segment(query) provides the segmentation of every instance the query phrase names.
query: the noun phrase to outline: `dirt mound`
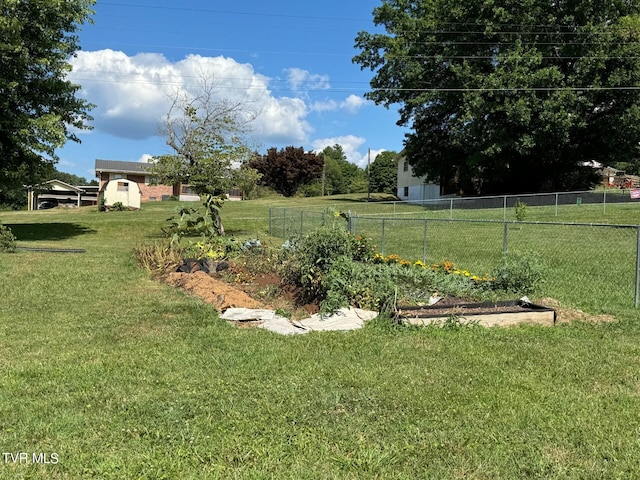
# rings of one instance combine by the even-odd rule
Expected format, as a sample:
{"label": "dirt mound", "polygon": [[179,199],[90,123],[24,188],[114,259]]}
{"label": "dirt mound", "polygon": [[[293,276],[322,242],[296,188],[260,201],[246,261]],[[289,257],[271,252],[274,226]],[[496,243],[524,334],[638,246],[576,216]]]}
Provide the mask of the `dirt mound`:
{"label": "dirt mound", "polygon": [[201,271],[191,273],[181,273],[177,272],[168,274],[163,280],[170,285],[183,289],[197,296],[206,302],[213,305],[217,310],[221,312],[231,307],[258,308],[264,308],[265,305],[256,300],[240,289],[233,286],[226,282],[211,276]]}

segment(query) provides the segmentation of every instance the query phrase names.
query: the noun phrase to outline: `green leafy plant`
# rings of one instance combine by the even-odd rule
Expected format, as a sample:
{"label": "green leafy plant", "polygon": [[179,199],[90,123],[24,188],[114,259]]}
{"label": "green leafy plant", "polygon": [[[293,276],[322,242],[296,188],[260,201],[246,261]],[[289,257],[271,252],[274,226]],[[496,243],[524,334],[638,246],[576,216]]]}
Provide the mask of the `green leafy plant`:
{"label": "green leafy plant", "polygon": [[0,252],[6,252],[10,253],[15,252],[16,246],[16,238],[13,234],[10,228],[4,225],[0,224]]}
{"label": "green leafy plant", "polygon": [[219,213],[223,203],[222,198],[211,195],[202,195],[202,205],[198,208],[187,206],[180,207],[175,215],[169,219],[170,224],[162,229],[165,234],[171,237],[171,241],[175,243],[180,241],[184,237],[201,235],[205,239],[210,239],[224,234]]}
{"label": "green leafy plant", "polygon": [[127,210],[127,208],[123,203],[118,201],[109,206],[109,210],[116,211],[123,211]]}
{"label": "green leafy plant", "polygon": [[189,258],[195,258],[199,260],[205,259],[216,260],[220,260],[226,258],[227,254],[226,250],[223,245],[219,244],[220,243],[205,240],[204,240],[191,244],[185,248],[185,256]]}
{"label": "green leafy plant", "polygon": [[325,226],[320,227],[304,237],[293,239],[282,246],[281,259],[283,278],[300,286],[305,299],[309,301],[319,301],[323,312],[332,312],[342,307],[352,306],[383,311],[391,308],[394,286],[388,271],[367,261],[373,257],[373,249],[368,240],[355,237],[345,229],[341,223],[328,222]]}
{"label": "green leafy plant", "polygon": [[527,204],[519,200],[517,200],[514,209],[515,207],[515,214],[516,220],[521,222],[526,220],[528,214],[527,209]]}
{"label": "green leafy plant", "polygon": [[531,294],[538,290],[544,282],[544,265],[540,255],[533,253],[512,253],[505,257],[503,264],[493,269],[492,274],[493,279],[492,284],[493,289],[521,295]]}

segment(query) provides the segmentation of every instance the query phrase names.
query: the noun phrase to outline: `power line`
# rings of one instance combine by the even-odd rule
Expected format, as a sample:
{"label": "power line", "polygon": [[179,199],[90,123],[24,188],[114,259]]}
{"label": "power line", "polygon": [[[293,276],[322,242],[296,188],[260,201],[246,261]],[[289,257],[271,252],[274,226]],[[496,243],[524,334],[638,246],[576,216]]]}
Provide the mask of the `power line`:
{"label": "power line", "polygon": [[377,88],[372,88],[373,92],[377,91],[418,92],[450,92],[454,93],[459,92],[525,92],[529,91],[536,92],[571,91],[635,91],[640,90],[640,86],[601,87],[592,86],[590,87],[570,87],[503,87],[487,88],[483,87],[473,88],[449,88],[437,87],[415,88],[387,88],[383,87]]}

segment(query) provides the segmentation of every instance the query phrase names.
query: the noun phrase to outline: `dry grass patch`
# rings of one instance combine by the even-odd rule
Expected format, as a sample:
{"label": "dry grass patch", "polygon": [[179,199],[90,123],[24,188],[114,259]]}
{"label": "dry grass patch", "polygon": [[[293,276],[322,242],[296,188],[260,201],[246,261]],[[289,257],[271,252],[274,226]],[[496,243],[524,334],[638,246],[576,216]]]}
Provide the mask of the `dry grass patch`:
{"label": "dry grass patch", "polygon": [[595,323],[608,323],[618,321],[614,316],[606,314],[600,314],[594,315],[575,308],[562,306],[558,300],[548,297],[544,297],[535,302],[538,304],[556,310],[556,324],[569,323],[576,321]]}

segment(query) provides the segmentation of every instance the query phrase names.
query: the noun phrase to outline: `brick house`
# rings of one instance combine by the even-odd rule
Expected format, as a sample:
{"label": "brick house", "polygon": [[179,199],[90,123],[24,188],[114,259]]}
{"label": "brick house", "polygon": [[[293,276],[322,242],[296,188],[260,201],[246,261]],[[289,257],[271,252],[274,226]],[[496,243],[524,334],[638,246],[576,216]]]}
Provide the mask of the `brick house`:
{"label": "brick house", "polygon": [[95,173],[99,180],[100,191],[102,191],[107,183],[111,180],[120,179],[125,179],[133,181],[137,183],[140,189],[142,201],[160,201],[169,199],[170,196],[174,195],[182,200],[191,200],[191,198],[181,198],[181,189],[179,185],[174,186],[166,185],[154,184],[153,177],[150,172],[150,167],[149,163],[121,161],[105,160],[95,159]]}
{"label": "brick house", "polygon": [[[185,184],[169,185],[155,184],[153,176],[151,173],[151,165],[147,163],[122,161],[105,160],[95,159],[95,173],[99,180],[100,191],[102,192],[109,181],[120,179],[125,179],[133,181],[137,183],[142,194],[141,201],[157,201],[168,200],[172,195],[182,201],[199,201],[200,197],[191,190],[190,186]],[[239,189],[235,188],[227,192],[227,200],[242,200],[242,195]]]}

